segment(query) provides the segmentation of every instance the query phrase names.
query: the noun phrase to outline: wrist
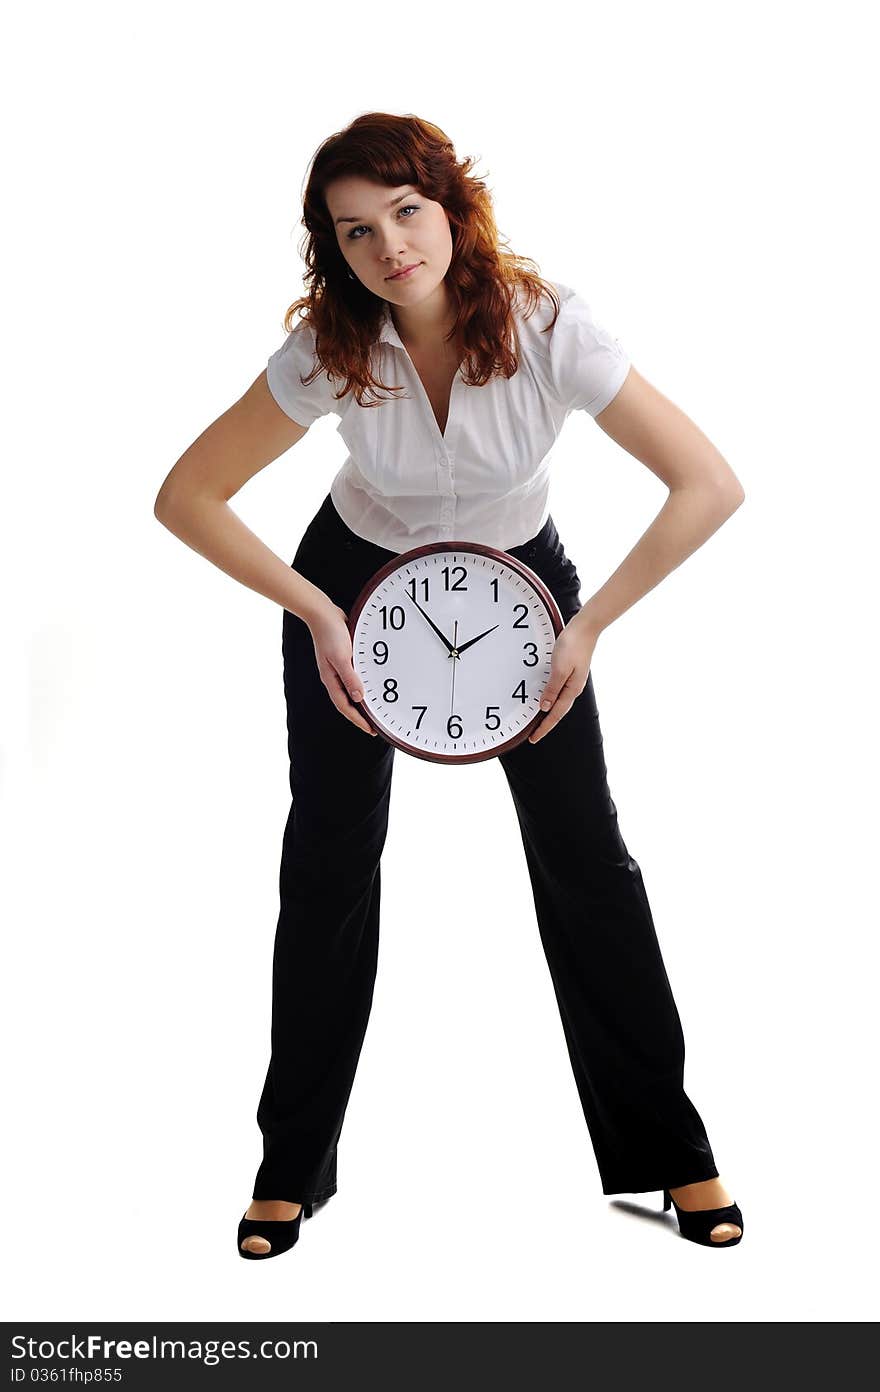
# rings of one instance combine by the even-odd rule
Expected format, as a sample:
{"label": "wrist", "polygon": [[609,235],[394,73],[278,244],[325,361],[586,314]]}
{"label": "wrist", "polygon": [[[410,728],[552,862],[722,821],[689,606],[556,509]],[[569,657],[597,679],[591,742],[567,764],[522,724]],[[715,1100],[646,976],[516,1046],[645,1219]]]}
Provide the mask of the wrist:
{"label": "wrist", "polygon": [[310,629],[319,623],[326,620],[337,608],[328,595],[316,586],[311,586],[311,592],[299,612],[299,616]]}
{"label": "wrist", "polygon": [[594,639],[598,639],[604,628],[603,624],[588,604],[582,606],[570,622],[577,625],[578,629],[589,633]]}

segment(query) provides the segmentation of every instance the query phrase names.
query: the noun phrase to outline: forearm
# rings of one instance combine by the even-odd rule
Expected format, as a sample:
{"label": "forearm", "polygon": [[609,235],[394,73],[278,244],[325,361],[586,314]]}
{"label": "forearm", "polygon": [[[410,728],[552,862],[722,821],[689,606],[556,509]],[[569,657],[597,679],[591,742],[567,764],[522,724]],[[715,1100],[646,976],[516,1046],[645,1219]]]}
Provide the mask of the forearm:
{"label": "forearm", "polygon": [[278,604],[308,624],[332,603],[326,594],[282,560],[251,531],[223,499],[196,493],[186,498],[167,499],[156,504],[155,516],[168,530],[235,580]]}
{"label": "forearm", "polygon": [[671,489],[663,507],[638,542],[606,582],[583,606],[572,622],[583,625],[598,634],[646,594],[706,541],[740,505],[744,496],[725,487],[710,486]]}

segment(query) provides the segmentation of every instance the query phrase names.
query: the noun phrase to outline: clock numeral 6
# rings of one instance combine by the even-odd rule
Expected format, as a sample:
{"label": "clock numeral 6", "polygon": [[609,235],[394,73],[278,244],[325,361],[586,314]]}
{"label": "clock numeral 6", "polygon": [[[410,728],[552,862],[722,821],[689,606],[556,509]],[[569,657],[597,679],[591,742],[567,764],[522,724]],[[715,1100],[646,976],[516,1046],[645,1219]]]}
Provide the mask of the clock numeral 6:
{"label": "clock numeral 6", "polygon": [[447,733],[451,738],[458,739],[462,733],[462,728],[460,716],[456,715],[451,715],[447,721]]}

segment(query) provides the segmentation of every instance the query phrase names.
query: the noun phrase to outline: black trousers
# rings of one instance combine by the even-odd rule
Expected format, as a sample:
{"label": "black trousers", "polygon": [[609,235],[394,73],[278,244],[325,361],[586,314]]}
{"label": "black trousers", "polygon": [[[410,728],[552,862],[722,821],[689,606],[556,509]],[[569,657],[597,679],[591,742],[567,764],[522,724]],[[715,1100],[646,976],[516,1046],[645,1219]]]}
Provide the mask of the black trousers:
{"label": "black trousers", "polygon": [[[663,962],[639,866],[626,849],[609,789],[592,673],[585,687],[558,725],[535,746],[525,742],[498,758],[514,798],[541,937],[581,1103],[605,1194],[658,1190],[704,1180],[718,1175],[702,1120],[683,1089],[684,1042],[680,1020]],[[264,1150],[252,1197],[300,1202],[328,1199],[337,1189],[337,1147],[371,1008],[377,961],[380,912],[380,861],[387,830],[394,748],[380,736],[371,738],[339,713],[320,679],[310,631],[302,619],[283,611],[283,654],[292,804],[285,829],[280,874],[280,908],[273,957],[271,1057],[257,1114]],[[340,518],[328,494],[303,536],[292,564],[348,613],[364,582],[395,554],[355,535]],[[567,623],[580,608],[580,580],[550,517],[533,541],[509,549],[542,577]]]}

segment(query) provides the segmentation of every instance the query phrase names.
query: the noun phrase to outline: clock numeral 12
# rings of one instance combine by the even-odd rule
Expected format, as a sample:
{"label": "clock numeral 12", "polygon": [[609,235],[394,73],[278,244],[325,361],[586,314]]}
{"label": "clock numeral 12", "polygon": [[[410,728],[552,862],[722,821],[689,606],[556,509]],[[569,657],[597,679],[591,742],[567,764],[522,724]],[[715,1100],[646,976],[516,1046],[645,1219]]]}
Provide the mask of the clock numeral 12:
{"label": "clock numeral 12", "polygon": [[460,573],[459,578],[451,586],[449,582],[450,572],[450,567],[444,567],[442,572],[445,578],[445,587],[447,591],[452,590],[465,590],[469,587],[463,583],[468,571],[465,566],[459,564],[451,568]]}

